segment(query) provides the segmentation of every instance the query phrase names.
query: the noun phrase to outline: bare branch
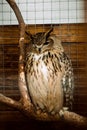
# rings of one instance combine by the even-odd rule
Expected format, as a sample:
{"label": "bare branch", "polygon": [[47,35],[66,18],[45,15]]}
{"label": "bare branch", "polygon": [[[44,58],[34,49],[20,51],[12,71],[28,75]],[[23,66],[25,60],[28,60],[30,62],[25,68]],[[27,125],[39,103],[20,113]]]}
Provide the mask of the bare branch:
{"label": "bare branch", "polygon": [[16,16],[19,23],[20,26],[23,22],[24,25],[25,23],[22,16],[20,11],[15,1],[16,0],[6,0],[9,4],[10,6],[13,10]]}
{"label": "bare branch", "polygon": [[73,125],[78,127],[78,128],[82,127],[83,128],[87,128],[87,118],[79,115],[80,114],[73,113],[75,112],[64,111],[63,116],[62,114],[62,118],[59,114],[54,115],[50,115],[47,113],[42,113],[39,111],[35,112],[37,111],[35,111],[31,108],[29,109],[25,109],[27,110],[23,109],[23,111],[24,115],[29,116],[27,117],[42,121],[59,121],[57,122],[61,121],[66,122]]}
{"label": "bare branch", "polygon": [[1,102],[9,106],[17,109],[21,108],[21,104],[19,102],[12,99],[3,95],[4,94],[0,94],[0,102]]}
{"label": "bare branch", "polygon": [[25,77],[24,62],[25,55],[24,52],[25,52],[24,49],[24,41],[25,27],[25,23],[22,16],[20,11],[15,1],[16,0],[6,0],[9,4],[13,10],[14,11],[19,23],[20,27],[20,34],[19,45],[20,49],[19,64],[19,75],[18,82],[21,95],[22,98],[25,104],[25,100],[28,100],[29,103],[30,99],[28,93],[26,82]]}
{"label": "bare branch", "polygon": [[64,114],[64,120],[70,123],[77,124],[75,125],[82,126],[87,126],[87,118],[73,112],[65,111]]}
{"label": "bare branch", "polygon": [[75,124],[79,126],[87,126],[87,118],[79,115],[73,112],[65,111],[64,112],[62,117],[61,118],[59,114],[54,115],[50,115],[47,113],[42,113],[42,112],[38,110],[37,113],[34,109],[33,106],[29,107],[31,106],[27,106],[27,107],[22,104],[22,102],[19,102],[7,97],[2,94],[0,94],[0,102],[4,103],[11,107],[15,108],[20,111],[25,115],[30,118],[33,118],[37,120],[50,121],[58,121],[62,119],[65,121],[69,122],[70,123]]}

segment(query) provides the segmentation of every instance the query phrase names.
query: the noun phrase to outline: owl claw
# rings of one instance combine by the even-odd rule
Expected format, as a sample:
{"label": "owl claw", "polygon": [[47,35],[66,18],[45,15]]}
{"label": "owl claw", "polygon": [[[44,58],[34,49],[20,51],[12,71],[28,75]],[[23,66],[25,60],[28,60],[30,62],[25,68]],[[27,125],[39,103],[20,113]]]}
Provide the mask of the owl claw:
{"label": "owl claw", "polygon": [[37,115],[40,115],[41,114],[41,110],[39,109],[36,111]]}
{"label": "owl claw", "polygon": [[63,111],[66,111],[70,108],[67,107],[63,107]]}
{"label": "owl claw", "polygon": [[61,109],[59,112],[60,117],[63,117],[64,113],[65,112]]}
{"label": "owl claw", "polygon": [[63,117],[64,113],[64,111],[67,111],[68,109],[68,107],[63,107],[59,112],[60,117]]}

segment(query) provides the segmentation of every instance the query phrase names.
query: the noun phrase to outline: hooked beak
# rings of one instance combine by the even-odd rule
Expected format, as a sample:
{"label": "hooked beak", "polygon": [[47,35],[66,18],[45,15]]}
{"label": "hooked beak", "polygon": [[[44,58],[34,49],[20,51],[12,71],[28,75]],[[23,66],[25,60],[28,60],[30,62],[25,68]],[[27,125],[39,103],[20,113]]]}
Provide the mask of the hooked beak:
{"label": "hooked beak", "polygon": [[43,45],[37,46],[39,45],[36,45],[36,49],[37,53],[41,53],[41,49]]}

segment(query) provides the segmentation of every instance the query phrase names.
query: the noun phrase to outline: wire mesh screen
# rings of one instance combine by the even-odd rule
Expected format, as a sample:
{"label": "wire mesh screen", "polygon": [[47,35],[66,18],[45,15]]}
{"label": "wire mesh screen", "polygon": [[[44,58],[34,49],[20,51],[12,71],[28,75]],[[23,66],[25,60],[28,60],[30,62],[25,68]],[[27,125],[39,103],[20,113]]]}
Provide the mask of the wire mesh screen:
{"label": "wire mesh screen", "polygon": [[[66,52],[70,57],[72,61],[74,73],[75,83],[75,89],[74,98],[75,96],[74,103],[74,110],[79,113],[85,115],[87,115],[87,42],[86,21],[87,17],[86,14],[87,10],[86,5],[86,1],[84,0],[24,0],[16,0],[25,21],[28,25],[27,27],[27,31],[30,31],[33,35],[37,32],[45,31],[49,29],[51,25],[52,27],[53,25],[54,29],[53,33],[57,34],[61,40],[63,45]],[[6,94],[4,95],[9,96],[16,99],[19,99],[18,80],[18,64],[19,50],[18,46],[19,36],[19,30],[18,25],[14,25],[18,23],[14,13],[5,0],[1,0],[0,3],[0,92]],[[12,109],[5,106],[4,107],[1,103],[0,108],[0,113],[1,115],[2,111],[7,111],[9,116],[9,112]],[[28,43],[28,39],[26,37],[26,44]]]}
{"label": "wire mesh screen", "polygon": [[[84,0],[24,0],[16,0],[17,3],[22,13],[24,19],[27,24],[47,24],[54,23],[52,24],[65,23],[81,23],[85,22],[85,14],[84,9],[85,3],[84,5]],[[1,0],[0,3],[0,24],[18,24],[18,23],[14,14],[14,13],[5,0]]]}

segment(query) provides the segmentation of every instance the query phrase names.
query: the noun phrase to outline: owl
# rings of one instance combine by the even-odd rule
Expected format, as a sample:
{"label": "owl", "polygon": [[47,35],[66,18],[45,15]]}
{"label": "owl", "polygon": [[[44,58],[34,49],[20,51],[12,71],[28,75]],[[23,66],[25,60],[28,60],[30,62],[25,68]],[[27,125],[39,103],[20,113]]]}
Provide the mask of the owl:
{"label": "owl", "polygon": [[56,34],[51,34],[52,29],[47,32],[36,33],[35,35],[30,35],[31,40],[30,40],[29,44],[26,49],[26,62],[25,69],[27,85],[28,90],[31,101],[34,106],[36,110],[41,110],[42,112],[46,112],[50,114],[55,114],[61,112],[59,111],[65,107],[69,109],[70,110],[72,109],[73,97],[74,81],[73,71],[71,61],[64,51],[64,49],[61,43],[61,41]]}

